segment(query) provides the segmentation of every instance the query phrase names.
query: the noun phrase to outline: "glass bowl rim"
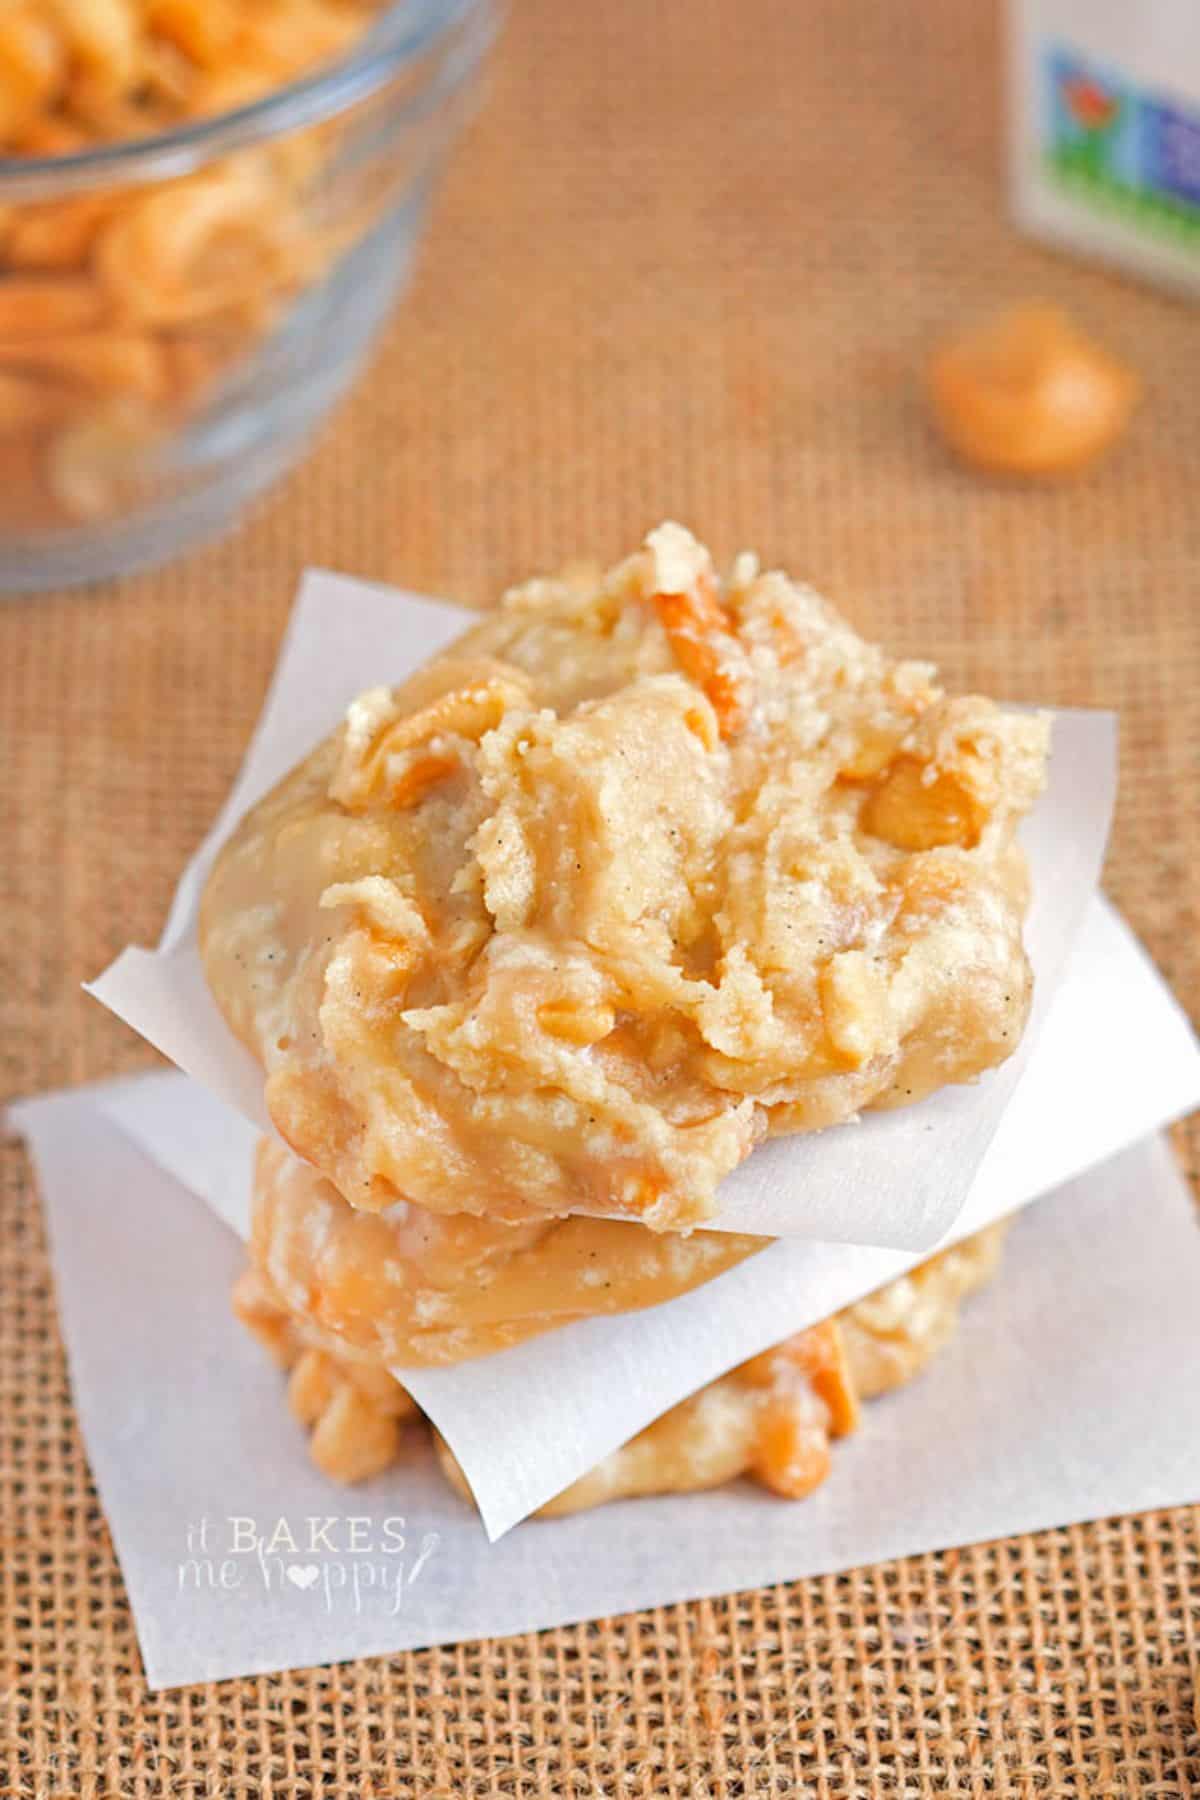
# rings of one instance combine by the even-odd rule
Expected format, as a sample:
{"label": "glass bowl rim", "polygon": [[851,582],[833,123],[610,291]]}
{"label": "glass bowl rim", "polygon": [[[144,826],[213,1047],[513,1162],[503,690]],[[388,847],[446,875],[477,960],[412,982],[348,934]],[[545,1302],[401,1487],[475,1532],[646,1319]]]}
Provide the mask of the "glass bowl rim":
{"label": "glass bowl rim", "polygon": [[335,61],[240,108],[188,122],[163,132],[49,157],[0,156],[0,201],[36,200],[83,190],[99,184],[140,185],[177,178],[218,157],[338,116],[380,89],[401,70],[417,61],[474,14],[486,19],[490,0],[391,0],[359,46]]}

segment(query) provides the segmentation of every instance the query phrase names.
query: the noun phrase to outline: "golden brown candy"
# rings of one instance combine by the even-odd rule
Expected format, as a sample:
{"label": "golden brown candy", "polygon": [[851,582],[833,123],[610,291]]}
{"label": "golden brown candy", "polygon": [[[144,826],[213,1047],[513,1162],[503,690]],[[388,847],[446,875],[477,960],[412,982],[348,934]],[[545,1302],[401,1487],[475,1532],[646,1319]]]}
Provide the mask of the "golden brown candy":
{"label": "golden brown candy", "polygon": [[929,392],[935,420],[948,445],[969,463],[989,471],[1033,477],[1067,474],[1091,463],[1121,436],[1137,399],[1139,382],[1129,369],[1082,333],[1067,315],[1053,306],[1028,304],[1018,307],[946,341],[933,356],[929,371]]}

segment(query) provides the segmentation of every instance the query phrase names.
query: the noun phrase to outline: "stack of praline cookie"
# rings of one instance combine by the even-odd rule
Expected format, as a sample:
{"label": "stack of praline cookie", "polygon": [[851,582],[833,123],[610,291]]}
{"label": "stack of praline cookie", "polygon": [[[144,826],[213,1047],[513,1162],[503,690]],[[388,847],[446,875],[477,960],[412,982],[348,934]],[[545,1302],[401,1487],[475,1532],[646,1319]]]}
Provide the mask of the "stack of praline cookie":
{"label": "stack of praline cookie", "polygon": [[[229,1023],[263,1065],[266,1104],[280,1141],[264,1142],[258,1161],[250,1267],[237,1285],[236,1308],[290,1370],[289,1398],[325,1471],[353,1481],[399,1457],[417,1411],[404,1389],[404,1369],[478,1358],[592,1315],[630,1312],[696,1289],[767,1241],[711,1229],[720,1183],[765,1137],[842,1126],[866,1109],[907,1105],[994,1067],[1018,1045],[1032,982],[1022,939],[1028,874],[1014,834],[1044,779],[1046,723],[940,690],[929,664],[888,661],[810,590],[742,555],[721,580],[707,552],[680,526],[664,525],[614,570],[529,582],[402,687],[370,690],[350,706],[344,725],[249,814],[226,847],[205,891],[201,937],[208,982]],[[551,1503],[560,1512],[622,1495],[710,1487],[746,1472],[787,1496],[808,1493],[829,1470],[829,1440],[854,1426],[859,1402],[909,1377],[951,1335],[960,1301],[993,1271],[1000,1243],[994,1228],[699,1390]]]}

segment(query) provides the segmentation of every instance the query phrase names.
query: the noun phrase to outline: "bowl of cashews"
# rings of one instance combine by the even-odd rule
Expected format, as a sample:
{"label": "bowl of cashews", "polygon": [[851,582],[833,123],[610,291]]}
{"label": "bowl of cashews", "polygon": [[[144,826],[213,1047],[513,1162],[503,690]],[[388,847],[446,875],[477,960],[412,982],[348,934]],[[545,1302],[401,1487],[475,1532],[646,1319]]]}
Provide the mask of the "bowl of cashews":
{"label": "bowl of cashews", "polygon": [[248,500],[299,457],[329,407],[354,377],[410,270],[433,180],[461,119],[496,20],[486,0],[7,0],[0,7],[0,589],[23,591],[106,577],[159,561],[227,526]]}

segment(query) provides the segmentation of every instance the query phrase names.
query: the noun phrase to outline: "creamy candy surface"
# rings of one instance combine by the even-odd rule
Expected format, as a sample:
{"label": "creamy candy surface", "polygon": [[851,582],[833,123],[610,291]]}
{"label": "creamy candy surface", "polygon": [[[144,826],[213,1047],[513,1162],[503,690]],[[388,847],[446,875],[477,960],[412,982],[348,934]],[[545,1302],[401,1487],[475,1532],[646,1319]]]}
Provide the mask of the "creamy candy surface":
{"label": "creamy candy surface", "polygon": [[248,815],[224,851],[205,893],[200,934],[209,983],[230,1024],[264,1064],[268,1110],[283,1138],[354,1206],[377,1211],[400,1202],[515,1224],[578,1213],[636,1219],[658,1230],[685,1230],[712,1215],[717,1185],[766,1134],[815,1130],[973,1078],[1013,1052],[1027,1016],[1031,978],[1021,940],[1027,876],[1013,833],[1043,782],[1046,724],[976,697],[946,697],[928,664],[889,661],[811,590],[742,556],[722,582],[707,552],[681,527],[666,524],[609,574],[529,582],[401,688],[371,690],[351,706],[345,725]]}

